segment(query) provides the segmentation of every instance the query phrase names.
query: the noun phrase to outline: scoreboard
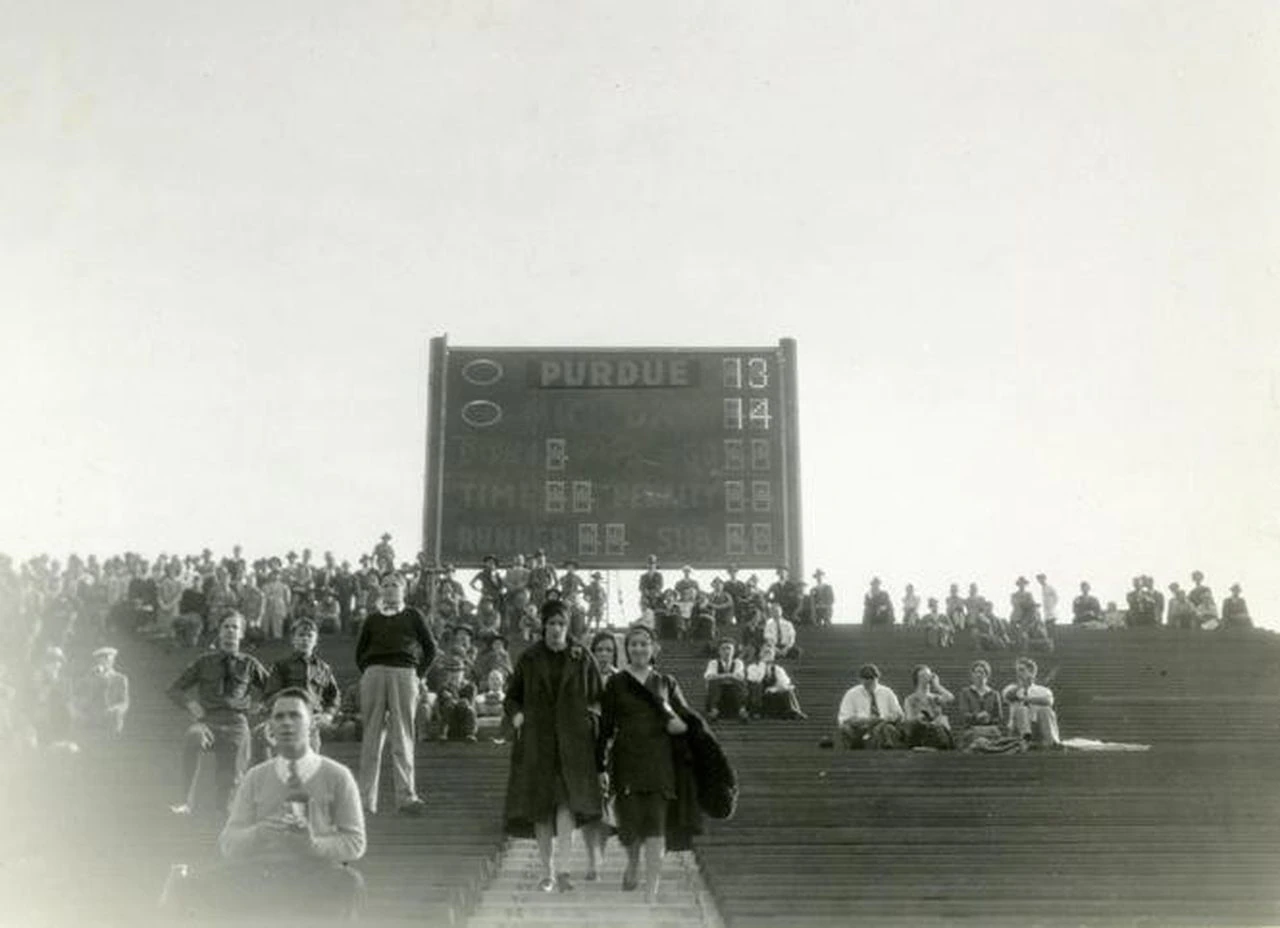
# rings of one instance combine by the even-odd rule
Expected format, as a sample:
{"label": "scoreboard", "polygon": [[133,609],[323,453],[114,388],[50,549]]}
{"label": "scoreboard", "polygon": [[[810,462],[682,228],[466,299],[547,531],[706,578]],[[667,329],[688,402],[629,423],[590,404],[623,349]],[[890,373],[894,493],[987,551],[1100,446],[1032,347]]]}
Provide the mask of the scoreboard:
{"label": "scoreboard", "polygon": [[439,336],[431,340],[423,549],[443,563],[478,564],[487,553],[505,562],[513,555],[543,549],[553,564],[571,557],[593,568],[641,568],[652,554],[667,568],[684,564],[700,568],[787,566],[802,577],[795,341],[783,338],[777,346],[749,348],[454,348]]}

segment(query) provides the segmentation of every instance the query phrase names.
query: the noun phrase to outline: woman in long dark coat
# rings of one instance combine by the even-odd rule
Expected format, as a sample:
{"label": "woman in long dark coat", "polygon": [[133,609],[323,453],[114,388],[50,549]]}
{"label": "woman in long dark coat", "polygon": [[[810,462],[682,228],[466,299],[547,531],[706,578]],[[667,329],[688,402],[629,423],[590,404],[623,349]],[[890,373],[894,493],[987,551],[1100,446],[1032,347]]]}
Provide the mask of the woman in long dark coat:
{"label": "woman in long dark coat", "polygon": [[609,678],[602,701],[601,742],[608,747],[610,786],[615,802],[619,838],[626,850],[628,860],[621,888],[635,890],[641,847],[644,851],[646,900],[656,901],[666,843],[669,805],[677,798],[677,766],[673,756],[672,736],[684,735],[689,728],[679,715],[690,713],[675,677],[659,673],[653,666],[656,644],[653,632],[644,625],[635,625],[625,634],[626,667]]}
{"label": "woman in long dark coat", "polygon": [[596,738],[602,683],[597,665],[585,648],[568,641],[568,611],[565,603],[550,599],[541,610],[542,638],[523,652],[507,685],[504,708],[517,735],[512,752],[505,807],[506,831],[512,837],[536,837],[543,870],[542,891],[569,891],[574,888],[564,867],[574,828],[600,819],[602,809],[596,752]]}

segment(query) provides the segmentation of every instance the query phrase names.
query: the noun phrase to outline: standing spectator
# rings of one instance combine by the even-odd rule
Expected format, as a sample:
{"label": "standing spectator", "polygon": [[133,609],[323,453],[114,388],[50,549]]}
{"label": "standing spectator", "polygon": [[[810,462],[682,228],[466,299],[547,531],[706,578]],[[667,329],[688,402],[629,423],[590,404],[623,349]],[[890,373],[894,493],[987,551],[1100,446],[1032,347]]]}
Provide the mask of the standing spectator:
{"label": "standing spectator", "polygon": [[879,683],[880,673],[876,665],[868,663],[859,668],[860,684],[853,686],[842,697],[837,716],[839,738],[846,749],[889,749],[902,747],[905,740],[900,725],[903,718],[903,711],[896,695],[890,688]]}
{"label": "standing spectator", "polygon": [[529,602],[528,586],[530,571],[525,565],[525,555],[517,553],[513,557],[511,566],[504,573],[504,586],[506,597],[504,616],[505,630],[511,634],[518,632],[521,619],[524,614],[524,608]]}
{"label": "standing spectator", "polygon": [[1200,623],[1195,606],[1189,601],[1186,591],[1175,581],[1170,586],[1171,598],[1168,609],[1168,627],[1183,630],[1192,630],[1200,628]]}
{"label": "standing spectator", "polygon": [[455,566],[451,563],[443,565],[440,571],[440,576],[436,583],[436,604],[449,604],[455,615],[461,613],[461,604],[465,599],[465,592],[461,583],[454,578]]}
{"label": "standing spectator", "polygon": [[1165,619],[1166,601],[1163,593],[1155,587],[1154,581],[1151,576],[1143,576],[1142,581],[1145,589],[1154,602],[1155,625],[1160,625]]}
{"label": "standing spectator", "polygon": [[654,555],[649,555],[647,559],[647,569],[640,575],[638,583],[641,609],[656,612],[660,606],[665,583],[662,573],[658,568],[658,558]]}
{"label": "standing spectator", "polygon": [[292,593],[289,586],[284,581],[278,571],[272,571],[267,582],[262,591],[264,601],[263,622],[266,633],[270,638],[279,639],[284,637],[286,620],[290,617],[292,598]]}
{"label": "standing spectator", "polygon": [[554,568],[548,564],[545,552],[540,549],[535,552],[528,582],[531,602],[540,609],[547,600],[551,591],[558,588],[558,579]]}
{"label": "standing spectator", "polygon": [[247,571],[241,574],[238,592],[239,608],[246,621],[246,636],[253,638],[265,637],[265,631],[263,627],[263,620],[265,613],[265,598],[258,586],[255,574],[251,571]]}
{"label": "standing spectator", "polygon": [[1227,629],[1245,629],[1253,627],[1246,600],[1241,595],[1242,589],[1240,583],[1233,583],[1230,588],[1231,595],[1224,600],[1222,608],[1222,628]]}
{"label": "standing spectator", "polygon": [[543,877],[538,887],[545,892],[567,892],[574,888],[565,866],[573,829],[601,818],[601,793],[597,773],[596,736],[602,681],[595,661],[582,646],[569,643],[567,609],[563,602],[552,600],[541,608],[542,640],[533,644],[520,657],[508,685],[505,707],[518,738],[512,753],[505,805],[506,832],[513,837],[536,837]]}
{"label": "standing spectator", "polygon": [[951,583],[949,589],[948,595],[946,599],[946,615],[954,631],[958,632],[963,630],[967,623],[967,609],[965,600],[959,595],[958,583]]}
{"label": "standing spectator", "polygon": [[715,721],[723,714],[736,717],[745,722],[749,720],[746,704],[747,691],[744,662],[736,656],[736,642],[728,637],[720,639],[717,657],[708,662],[704,675],[706,690],[705,708],[710,721]]}
{"label": "standing spectator", "polygon": [[333,588],[338,600],[339,610],[339,620],[343,632],[351,632],[353,624],[353,613],[358,583],[357,578],[353,575],[349,561],[344,560],[334,578],[333,583]]}
{"label": "standing spectator", "polygon": [[32,674],[27,703],[27,716],[39,746],[46,747],[68,741],[70,736],[71,720],[71,691],[70,680],[65,672],[66,658],[60,646],[52,645],[44,650],[43,658]]}
{"label": "standing spectator", "polygon": [[825,582],[825,572],[821,569],[816,569],[813,575],[814,585],[810,593],[811,600],[813,607],[813,616],[814,624],[818,626],[829,626],[832,621],[835,597],[832,586]]}
{"label": "standing spectator", "polygon": [[658,646],[649,629],[637,625],[628,631],[623,641],[627,656],[625,668],[611,677],[604,692],[600,743],[608,749],[608,782],[616,803],[619,839],[626,849],[627,863],[622,882],[624,892],[636,889],[642,847],[644,859],[645,896],[648,903],[657,903],[661,869],[669,835],[681,824],[671,820],[670,810],[679,793],[673,738],[689,732],[688,719],[700,724],[688,706],[675,677],[658,672],[652,665]]}
{"label": "standing spectator", "polygon": [[769,588],[766,595],[766,603],[776,604],[781,608],[783,616],[790,620],[794,620],[801,604],[802,586],[790,578],[788,567],[780,566],[775,569],[777,579]]}
{"label": "standing spectator", "polygon": [[895,620],[893,604],[887,592],[881,589],[881,581],[877,576],[871,579],[869,591],[864,598],[863,624],[866,626],[881,627],[893,625]]}
{"label": "standing spectator", "polygon": [[1102,622],[1102,615],[1101,606],[1097,597],[1092,595],[1090,583],[1083,580],[1080,584],[1080,595],[1074,599],[1072,607],[1073,615],[1073,624],[1079,625]]}
{"label": "standing spectator", "polygon": [[728,579],[723,582],[724,592],[731,598],[734,605],[734,621],[738,624],[745,624],[747,617],[745,613],[745,607],[747,596],[746,584],[738,579],[739,567],[735,564],[730,564],[727,569]]}
{"label": "standing spectator", "polygon": [[603,626],[607,603],[607,590],[604,584],[602,572],[595,571],[590,574],[590,582],[585,589],[588,627],[593,630],[598,630]]}
{"label": "standing spectator", "polygon": [[105,646],[97,649],[92,654],[94,666],[86,676],[74,689],[74,704],[76,718],[81,725],[93,731],[101,731],[112,737],[119,737],[123,730],[124,720],[129,708],[129,678],[115,668],[115,659],[118,652],[114,647]]}
{"label": "standing spectator", "polygon": [[374,548],[372,561],[374,568],[381,573],[388,573],[394,571],[396,562],[395,552],[391,542],[391,533],[383,533],[379,542]]}
{"label": "standing spectator", "polygon": [[1045,573],[1037,573],[1036,579],[1041,589],[1041,601],[1042,615],[1045,622],[1051,626],[1057,623],[1057,610],[1059,599],[1056,589],[1048,583]]}
{"label": "standing spectator", "polygon": [[391,741],[395,801],[401,814],[420,815],[426,807],[416,793],[414,746],[414,721],[422,679],[436,654],[435,643],[422,615],[404,604],[404,580],[392,572],[382,581],[379,608],[364,621],[356,646],[355,661],[361,673],[360,690],[363,730],[359,783],[365,808],[371,815],[377,812],[382,753],[389,733]]}
{"label": "standing spectator", "polygon": [[168,691],[172,700],[191,714],[192,722],[186,733],[182,752],[184,793],[183,801],[170,808],[177,814],[190,814],[194,807],[201,755],[212,750],[216,760],[215,778],[219,810],[225,809],[248,764],[250,745],[250,729],[247,717],[254,694],[261,695],[267,683],[267,671],[255,657],[239,652],[245,628],[243,617],[234,612],[221,618],[218,628],[218,650],[200,656],[180,674]]}
{"label": "standing spectator", "polygon": [[907,583],[902,603],[903,626],[912,627],[916,625],[919,619],[919,610],[920,598],[915,591],[914,584]]}
{"label": "standing spectator", "polygon": [[1035,623],[1038,617],[1038,607],[1031,593],[1027,590],[1028,582],[1025,577],[1019,576],[1015,582],[1016,588],[1010,597],[1011,609],[1009,622],[1013,629],[1025,634]]}
{"label": "standing spectator", "polygon": [[163,576],[157,584],[156,632],[165,636],[173,636],[176,632],[184,586],[180,578],[180,564],[172,560],[166,566]]}

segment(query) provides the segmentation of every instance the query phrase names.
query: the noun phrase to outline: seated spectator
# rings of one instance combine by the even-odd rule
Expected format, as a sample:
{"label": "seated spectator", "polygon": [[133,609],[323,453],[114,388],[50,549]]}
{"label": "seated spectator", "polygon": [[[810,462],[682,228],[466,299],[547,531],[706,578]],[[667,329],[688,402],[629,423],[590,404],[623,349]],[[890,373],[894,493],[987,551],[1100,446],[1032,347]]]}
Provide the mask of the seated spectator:
{"label": "seated spectator", "polygon": [[475,663],[478,655],[477,648],[474,642],[474,632],[470,625],[458,624],[453,627],[453,638],[448,651],[460,659],[467,665],[465,669],[467,675],[473,678]]}
{"label": "seated spectator", "polygon": [[710,599],[706,594],[698,593],[692,609],[688,630],[688,639],[699,641],[709,641],[714,639],[718,633],[716,616],[710,604]]}
{"label": "seated spectator", "polygon": [[507,640],[505,636],[499,634],[493,636],[489,639],[485,648],[475,661],[474,670],[476,682],[483,683],[492,671],[499,670],[507,677],[512,673],[513,665],[507,647]]}
{"label": "seated spectator", "polygon": [[1099,600],[1091,592],[1091,585],[1086,581],[1081,581],[1080,586],[1081,594],[1073,600],[1073,624],[1078,625],[1097,626],[1105,624]]}
{"label": "seated spectator", "polygon": [[[215,778],[219,809],[224,809],[248,765],[251,736],[247,715],[252,706],[252,694],[262,693],[267,683],[268,673],[257,659],[239,651],[245,625],[239,613],[232,613],[222,618],[218,631],[218,650],[203,654],[184,670],[168,690],[171,699],[190,713],[192,721],[185,735],[182,752],[184,799],[169,808],[177,814],[190,814],[195,806],[195,795],[202,754],[212,751],[216,759]],[[311,716],[308,712],[308,735]]]}
{"label": "seated spectator", "polygon": [[1185,590],[1177,583],[1173,582],[1168,586],[1172,595],[1169,603],[1168,612],[1168,627],[1176,629],[1187,630],[1198,629],[1200,625],[1199,617],[1195,607],[1189,599]]}
{"label": "seated spectator", "polygon": [[519,630],[522,641],[527,644],[540,640],[541,634],[541,622],[537,605],[530,599],[524,604],[519,623]]}
{"label": "seated spectator", "polygon": [[1037,663],[1029,657],[1018,658],[1015,664],[1016,682],[1009,684],[1002,692],[1002,699],[1009,711],[1008,728],[1010,734],[1019,737],[1031,747],[1058,747],[1061,741],[1052,690],[1035,682],[1038,671]]}
{"label": "seated spectator", "polygon": [[129,708],[129,678],[114,667],[117,649],[108,646],[99,648],[93,652],[94,666],[84,678],[75,686],[73,707],[76,719],[81,726],[91,731],[104,733],[112,737],[119,737],[122,732],[125,718]]}
{"label": "seated spectator", "polygon": [[1222,607],[1222,629],[1247,629],[1253,627],[1246,600],[1241,595],[1242,589],[1240,583],[1233,583],[1230,588],[1231,595],[1224,600]]}
{"label": "seated spectator", "polygon": [[476,713],[478,718],[503,717],[503,703],[505,696],[506,681],[510,674],[496,668],[489,672],[481,682],[481,688],[476,698]]}
{"label": "seated spectator", "polygon": [[907,746],[940,749],[952,749],[954,745],[950,724],[945,711],[955,700],[954,695],[943,686],[937,674],[929,666],[921,664],[913,669],[913,690],[903,701],[904,723],[903,727]]}
{"label": "seated spectator", "polygon": [[746,678],[748,690],[748,708],[753,718],[802,719],[808,718],[800,707],[795,687],[784,668],[776,663],[776,648],[767,642],[761,649],[760,659],[746,668]]}
{"label": "seated spectator", "polygon": [[1187,596],[1194,607],[1199,618],[1200,627],[1216,628],[1218,619],[1216,603],[1211,589],[1203,583],[1204,576],[1201,571],[1197,570],[1192,573],[1194,587]]}
{"label": "seated spectator", "polygon": [[[319,637],[316,621],[304,618],[294,621],[291,630],[292,653],[274,663],[268,673],[268,680],[264,690],[264,698],[269,700],[275,693],[285,689],[301,689],[309,694],[314,713],[309,728],[313,741],[310,748],[316,751],[320,750],[322,732],[329,732],[332,728],[340,706],[340,693],[336,677],[330,665],[315,653]],[[270,748],[270,720],[259,729],[260,743]]]}
{"label": "seated spectator", "polygon": [[327,588],[318,593],[314,619],[319,631],[329,634],[338,633],[341,629],[341,611],[336,592]]}
{"label": "seated spectator", "polygon": [[177,891],[177,909],[196,916],[242,919],[269,917],[301,921],[308,925],[353,921],[363,901],[363,878],[346,864],[363,856],[366,848],[365,820],[355,779],[344,765],[311,750],[311,710],[307,692],[287,688],[277,693],[271,703],[270,724],[279,755],[250,769],[234,794],[229,818],[218,840],[226,863],[202,873],[197,872]]}
{"label": "seated spectator", "polygon": [[946,601],[946,615],[954,632],[958,632],[965,629],[967,621],[967,612],[966,601],[959,593],[958,584],[952,583],[949,588],[949,592]]}
{"label": "seated spectator", "polygon": [[897,697],[889,687],[879,684],[880,673],[875,664],[865,664],[858,670],[861,683],[849,689],[842,698],[837,715],[839,739],[847,749],[890,749],[903,747],[905,740],[901,726],[903,712]]}
{"label": "seated spectator", "polygon": [[1007,624],[993,614],[991,604],[987,599],[980,598],[975,605],[975,611],[969,615],[968,626],[972,640],[982,651],[1003,650],[1011,647],[1012,641]]}
{"label": "seated spectator", "polygon": [[485,598],[480,601],[476,615],[476,631],[481,641],[486,641],[492,637],[501,633],[502,618],[492,599]]}
{"label": "seated spectator", "polygon": [[360,683],[357,678],[342,690],[338,714],[335,718],[333,728],[333,741],[361,741],[363,730],[362,718],[360,708]]}
{"label": "seated spectator", "polygon": [[685,636],[687,629],[687,620],[682,611],[678,595],[674,589],[669,589],[660,594],[654,607],[654,619],[658,636],[661,640],[676,640],[681,639]]}
{"label": "seated spectator", "polygon": [[868,626],[892,626],[895,620],[893,604],[888,593],[881,589],[881,580],[877,577],[871,580],[869,591],[864,598],[863,625]]}
{"label": "seated spectator", "polygon": [[958,742],[961,749],[969,749],[977,739],[997,740],[1002,736],[1001,724],[1003,717],[1002,705],[999,693],[988,685],[992,669],[986,660],[977,660],[970,667],[970,683],[961,691],[957,704]]}
{"label": "seated spectator", "polygon": [[946,648],[952,645],[954,637],[953,627],[950,617],[939,613],[938,608],[938,600],[930,597],[927,601],[928,607],[926,613],[919,618],[918,625],[924,632],[926,644],[931,647]]}
{"label": "seated spectator", "polygon": [[443,663],[444,678],[439,690],[432,715],[433,727],[432,740],[447,740],[475,742],[477,738],[477,727],[476,686],[467,676],[467,667],[456,654],[447,656]]}
{"label": "seated spectator", "polygon": [[722,634],[734,624],[735,616],[735,601],[733,597],[727,590],[724,581],[718,577],[712,580],[712,590],[708,598],[708,604],[713,616],[715,629],[713,636]]}
{"label": "seated spectator", "polygon": [[714,721],[724,715],[735,716],[746,722],[749,718],[746,704],[747,690],[744,663],[735,656],[736,642],[730,638],[722,638],[718,647],[718,656],[709,662],[704,673],[706,684],[706,696],[705,707],[709,720]]}
{"label": "seated spectator", "polygon": [[1126,611],[1119,609],[1116,601],[1108,601],[1107,606],[1103,613],[1103,621],[1108,629],[1124,628],[1130,625]]}

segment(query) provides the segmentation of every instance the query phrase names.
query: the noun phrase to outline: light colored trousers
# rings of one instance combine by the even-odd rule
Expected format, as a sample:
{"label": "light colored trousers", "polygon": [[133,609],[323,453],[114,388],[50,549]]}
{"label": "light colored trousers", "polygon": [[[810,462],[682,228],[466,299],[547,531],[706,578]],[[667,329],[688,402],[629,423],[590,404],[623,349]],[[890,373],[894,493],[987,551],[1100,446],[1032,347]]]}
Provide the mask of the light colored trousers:
{"label": "light colored trousers", "polygon": [[1009,728],[1013,734],[1023,737],[1030,737],[1034,744],[1047,746],[1057,744],[1060,740],[1058,721],[1054,709],[1048,706],[1034,706],[1023,703],[1015,703],[1010,708]]}
{"label": "light colored trousers", "polygon": [[360,679],[360,706],[363,728],[359,783],[362,799],[366,809],[372,812],[377,811],[381,761],[385,742],[390,736],[396,805],[401,806],[416,798],[414,759],[414,720],[419,690],[419,682],[414,669],[376,665],[366,668]]}

